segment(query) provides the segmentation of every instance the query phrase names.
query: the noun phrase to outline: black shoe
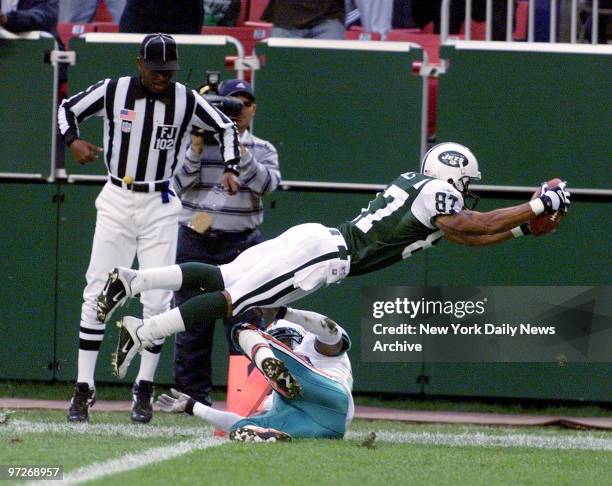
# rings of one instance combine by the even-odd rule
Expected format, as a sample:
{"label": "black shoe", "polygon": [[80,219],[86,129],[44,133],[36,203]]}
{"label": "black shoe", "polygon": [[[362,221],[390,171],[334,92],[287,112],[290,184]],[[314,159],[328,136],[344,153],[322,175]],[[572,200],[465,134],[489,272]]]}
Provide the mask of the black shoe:
{"label": "black shoe", "polygon": [[123,306],[127,299],[133,297],[131,290],[131,281],[136,277],[136,271],[128,268],[118,267],[111,271],[103,289],[97,299],[97,318],[99,322],[106,323],[110,318],[112,314],[118,307]]}
{"label": "black shoe", "polygon": [[263,360],[261,364],[261,371],[266,378],[273,389],[286,398],[291,399],[295,398],[301,394],[301,386],[297,380],[289,371],[286,367],[283,361],[273,357],[268,357]]}
{"label": "black shoe", "polygon": [[89,407],[93,406],[96,400],[95,393],[95,388],[90,389],[88,383],[76,383],[73,395],[71,399],[67,418],[69,422],[88,422],[89,418],[88,411]]}
{"label": "black shoe", "polygon": [[133,399],[131,417],[132,422],[143,423],[148,423],[152,419],[153,413],[152,405],[153,401],[153,393],[154,391],[153,382],[141,380],[138,382],[134,383],[132,391],[133,395]]}
{"label": "black shoe", "polygon": [[281,431],[270,428],[263,428],[251,425],[247,425],[230,432],[229,436],[230,440],[242,442],[268,442],[287,441],[291,441],[291,436]]}

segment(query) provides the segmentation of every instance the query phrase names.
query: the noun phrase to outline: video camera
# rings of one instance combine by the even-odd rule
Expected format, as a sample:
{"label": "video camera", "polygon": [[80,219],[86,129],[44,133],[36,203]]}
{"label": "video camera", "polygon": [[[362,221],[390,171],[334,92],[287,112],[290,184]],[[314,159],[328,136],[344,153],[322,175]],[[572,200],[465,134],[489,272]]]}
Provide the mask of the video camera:
{"label": "video camera", "polygon": [[218,93],[218,88],[220,81],[220,72],[216,71],[206,71],[206,79],[204,84],[198,88],[199,95],[200,93],[208,103],[214,106],[231,119],[234,120],[239,117],[244,107],[243,103],[239,98],[228,96],[220,96]]}

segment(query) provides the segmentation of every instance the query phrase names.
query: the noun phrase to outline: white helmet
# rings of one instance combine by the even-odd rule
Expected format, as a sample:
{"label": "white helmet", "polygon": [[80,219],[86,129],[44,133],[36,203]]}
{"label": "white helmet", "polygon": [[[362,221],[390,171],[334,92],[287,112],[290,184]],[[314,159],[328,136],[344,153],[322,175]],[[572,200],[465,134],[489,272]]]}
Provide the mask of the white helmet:
{"label": "white helmet", "polygon": [[457,143],[450,142],[446,142],[435,145],[425,155],[422,161],[421,168],[421,172],[425,175],[446,181],[452,185],[464,195],[468,195],[468,186],[471,180],[480,180],[481,176],[477,159],[471,151],[466,147]]}
{"label": "white helmet", "polygon": [[283,319],[278,319],[272,323],[266,328],[266,332],[293,349],[296,346],[301,343],[306,334],[305,330],[302,326],[295,324]]}

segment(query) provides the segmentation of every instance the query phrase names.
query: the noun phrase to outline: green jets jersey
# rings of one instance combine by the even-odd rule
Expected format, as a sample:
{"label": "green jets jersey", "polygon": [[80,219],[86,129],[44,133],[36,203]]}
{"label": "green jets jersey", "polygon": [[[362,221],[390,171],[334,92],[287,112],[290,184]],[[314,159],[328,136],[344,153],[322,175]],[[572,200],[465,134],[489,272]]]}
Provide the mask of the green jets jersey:
{"label": "green jets jersey", "polygon": [[363,209],[358,217],[339,226],[340,231],[346,241],[351,258],[350,275],[358,275],[371,272],[388,266],[410,256],[417,251],[431,247],[439,241],[443,234],[434,224],[436,216],[443,214],[454,214],[463,208],[462,194],[447,182],[429,177],[419,173],[409,172],[403,174],[395,180]]}

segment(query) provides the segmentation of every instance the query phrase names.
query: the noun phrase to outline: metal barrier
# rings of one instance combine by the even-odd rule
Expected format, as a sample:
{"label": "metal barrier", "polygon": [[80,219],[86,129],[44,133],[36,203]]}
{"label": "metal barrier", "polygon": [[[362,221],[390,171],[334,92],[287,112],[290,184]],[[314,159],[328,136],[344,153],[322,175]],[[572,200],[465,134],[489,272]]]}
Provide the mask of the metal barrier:
{"label": "metal barrier", "polygon": [[[579,12],[592,13],[591,44],[598,44],[599,17],[601,14],[612,15],[612,9],[600,9],[599,0],[592,0],[592,6],[579,5],[578,0],[571,0],[570,15],[570,43],[578,43]],[[441,42],[444,43],[449,38],[450,8],[452,0],[442,0],[441,9]],[[557,43],[557,18],[558,4],[557,0],[549,0],[550,22],[549,43]],[[513,42],[512,33],[514,22],[514,0],[507,0],[506,23],[506,42]],[[527,42],[533,42],[535,38],[535,0],[527,0],[528,6],[528,31]],[[493,16],[493,0],[486,0],[486,41],[492,41]],[[472,19],[472,0],[465,0],[465,20]],[[472,40],[471,21],[465,21],[465,40]]]}

